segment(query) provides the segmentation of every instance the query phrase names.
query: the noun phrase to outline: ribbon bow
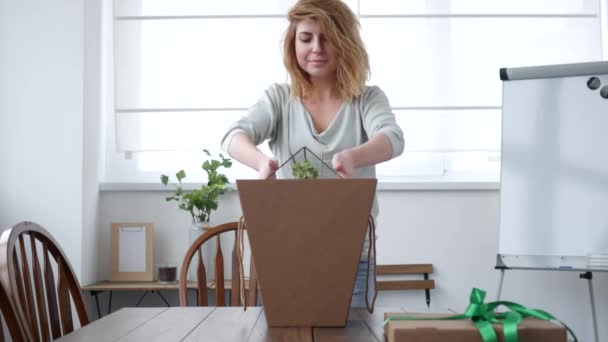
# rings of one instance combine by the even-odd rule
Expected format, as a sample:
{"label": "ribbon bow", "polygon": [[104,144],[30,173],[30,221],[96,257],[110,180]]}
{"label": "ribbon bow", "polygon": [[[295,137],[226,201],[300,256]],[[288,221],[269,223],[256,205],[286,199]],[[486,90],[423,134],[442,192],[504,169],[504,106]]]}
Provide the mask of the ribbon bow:
{"label": "ribbon bow", "polygon": [[[473,323],[478,329],[484,342],[497,342],[498,340],[492,324],[498,324],[503,325],[504,338],[505,342],[518,342],[518,337],[517,333],[518,325],[525,317],[532,317],[543,320],[556,320],[564,326],[574,339],[574,342],[578,341],[572,330],[562,322],[549,313],[538,309],[530,309],[513,302],[503,301],[499,301],[484,303],[486,292],[475,287],[470,294],[470,303],[464,314],[450,316],[437,318],[429,318],[409,316],[396,316],[387,318],[384,322],[384,325],[391,321],[398,320],[450,320],[471,319]],[[501,305],[505,306],[512,311],[502,313],[495,313],[494,310]]]}

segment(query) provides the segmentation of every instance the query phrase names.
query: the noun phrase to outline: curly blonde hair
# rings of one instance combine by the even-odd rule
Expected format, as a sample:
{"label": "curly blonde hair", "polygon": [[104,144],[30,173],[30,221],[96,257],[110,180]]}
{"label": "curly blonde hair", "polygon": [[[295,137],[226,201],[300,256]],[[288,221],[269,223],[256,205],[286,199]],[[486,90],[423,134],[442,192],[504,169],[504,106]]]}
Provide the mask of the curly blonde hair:
{"label": "curly blonde hair", "polygon": [[341,0],[299,0],[288,12],[289,26],[286,33],[284,43],[284,63],[291,79],[291,96],[302,97],[309,94],[313,86],[307,74],[298,64],[295,52],[295,42],[296,26],[301,20],[310,19],[317,21],[330,43],[334,45],[338,51],[336,76],[337,80],[337,87],[340,97],[346,100],[350,100],[362,94],[370,73],[368,56],[359,32],[359,23],[356,17],[346,4]]}

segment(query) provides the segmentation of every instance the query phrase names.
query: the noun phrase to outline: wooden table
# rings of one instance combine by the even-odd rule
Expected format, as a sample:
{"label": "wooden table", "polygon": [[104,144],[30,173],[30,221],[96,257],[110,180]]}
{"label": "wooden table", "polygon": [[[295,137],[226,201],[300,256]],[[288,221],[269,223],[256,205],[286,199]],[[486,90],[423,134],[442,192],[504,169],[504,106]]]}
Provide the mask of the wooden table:
{"label": "wooden table", "polygon": [[383,316],[385,312],[400,312],[403,308],[377,308],[372,315],[363,308],[351,309],[347,326],[343,328],[268,328],[262,307],[252,307],[243,312],[243,307],[174,307],[172,308],[123,308],[67,335],[57,341],[201,341],[216,341],[235,342],[250,341],[254,342],[287,341],[318,342],[325,341],[384,342]]}

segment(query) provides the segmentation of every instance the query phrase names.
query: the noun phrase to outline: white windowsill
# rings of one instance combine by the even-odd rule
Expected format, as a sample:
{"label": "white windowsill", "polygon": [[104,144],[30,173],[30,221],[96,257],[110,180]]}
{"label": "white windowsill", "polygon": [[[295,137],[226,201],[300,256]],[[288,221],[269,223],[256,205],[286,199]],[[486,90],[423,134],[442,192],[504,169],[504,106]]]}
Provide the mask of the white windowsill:
{"label": "white windowsill", "polygon": [[[407,191],[412,190],[435,191],[457,191],[461,190],[472,191],[476,191],[499,190],[500,186],[499,182],[460,182],[454,181],[450,182],[428,181],[400,181],[392,182],[382,181],[378,183],[378,191]],[[160,183],[139,183],[133,182],[125,183],[105,182],[100,184],[100,191],[104,192],[121,191],[172,191],[175,189],[170,186],[165,186]],[[183,183],[183,190],[191,190],[200,187],[202,183]],[[229,188],[234,190],[237,186],[233,183],[230,183]]]}

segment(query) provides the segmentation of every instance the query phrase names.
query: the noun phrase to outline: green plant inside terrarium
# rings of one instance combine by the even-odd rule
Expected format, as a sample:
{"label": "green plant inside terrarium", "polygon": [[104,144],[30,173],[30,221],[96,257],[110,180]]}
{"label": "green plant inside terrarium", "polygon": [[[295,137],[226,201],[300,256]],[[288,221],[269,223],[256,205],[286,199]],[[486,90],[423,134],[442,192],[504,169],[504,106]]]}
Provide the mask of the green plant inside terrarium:
{"label": "green plant inside terrarium", "polygon": [[292,166],[292,172],[293,176],[297,179],[318,179],[318,173],[317,169],[313,167],[311,163],[307,160],[301,160],[303,161],[295,162]]}

